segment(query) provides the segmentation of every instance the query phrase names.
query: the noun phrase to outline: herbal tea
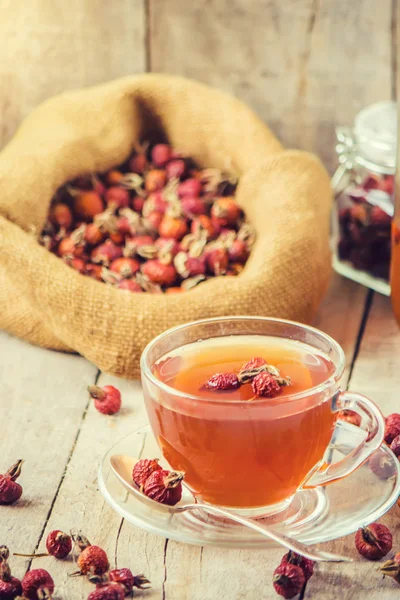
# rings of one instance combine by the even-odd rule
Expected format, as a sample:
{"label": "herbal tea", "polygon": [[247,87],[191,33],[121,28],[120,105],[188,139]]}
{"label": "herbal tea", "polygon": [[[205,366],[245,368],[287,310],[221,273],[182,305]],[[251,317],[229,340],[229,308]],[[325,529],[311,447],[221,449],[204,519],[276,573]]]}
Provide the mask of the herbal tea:
{"label": "herbal tea", "polygon": [[290,397],[310,389],[330,378],[336,368],[332,362],[314,349],[296,341],[272,337],[235,335],[201,341],[183,346],[158,361],[152,368],[156,377],[170,387],[170,391],[158,390],[156,399],[145,388],[145,394],[150,421],[164,455],[173,468],[187,472],[185,480],[195,494],[207,502],[224,506],[250,508],[277,504],[291,497],[311,470],[322,458],[331,438],[334,422],[330,398],[322,393],[311,393],[297,400]]}

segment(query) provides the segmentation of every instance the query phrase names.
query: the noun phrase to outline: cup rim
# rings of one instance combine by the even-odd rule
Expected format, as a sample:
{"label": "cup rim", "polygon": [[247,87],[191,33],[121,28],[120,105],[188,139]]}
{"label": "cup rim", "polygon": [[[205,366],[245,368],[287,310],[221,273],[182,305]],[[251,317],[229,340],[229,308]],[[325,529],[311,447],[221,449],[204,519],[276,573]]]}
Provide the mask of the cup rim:
{"label": "cup rim", "polygon": [[178,331],[194,326],[208,323],[228,321],[257,321],[276,323],[280,323],[295,326],[307,331],[318,335],[324,338],[336,351],[339,357],[332,375],[322,382],[315,386],[294,394],[289,394],[285,396],[285,400],[291,403],[309,396],[321,393],[327,388],[339,381],[343,374],[345,366],[345,355],[343,350],[339,343],[335,341],[332,337],[315,327],[291,320],[269,317],[231,315],[233,316],[216,317],[196,320],[172,327],[152,339],[146,346],[142,353],[140,360],[141,375],[146,377],[155,385],[164,391],[172,395],[180,397],[187,400],[204,402],[212,404],[215,403],[252,405],[258,405],[271,402],[271,398],[261,398],[257,400],[252,400],[250,404],[248,400],[231,400],[215,398],[206,398],[183,392],[172,387],[157,378],[152,372],[147,360],[148,355],[153,346],[171,334]]}

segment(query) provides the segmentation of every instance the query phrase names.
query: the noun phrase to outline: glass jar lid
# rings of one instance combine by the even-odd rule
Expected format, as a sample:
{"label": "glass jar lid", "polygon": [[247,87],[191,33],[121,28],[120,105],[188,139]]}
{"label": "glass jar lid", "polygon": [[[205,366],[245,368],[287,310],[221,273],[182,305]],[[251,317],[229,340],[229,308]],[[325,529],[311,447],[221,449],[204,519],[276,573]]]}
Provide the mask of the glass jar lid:
{"label": "glass jar lid", "polygon": [[396,165],[397,131],[397,114],[396,103],[388,101],[376,103],[369,106],[360,111],[355,118],[354,127],[354,134],[357,150],[356,161],[363,165],[368,166],[368,163],[373,163],[391,169],[395,169]]}

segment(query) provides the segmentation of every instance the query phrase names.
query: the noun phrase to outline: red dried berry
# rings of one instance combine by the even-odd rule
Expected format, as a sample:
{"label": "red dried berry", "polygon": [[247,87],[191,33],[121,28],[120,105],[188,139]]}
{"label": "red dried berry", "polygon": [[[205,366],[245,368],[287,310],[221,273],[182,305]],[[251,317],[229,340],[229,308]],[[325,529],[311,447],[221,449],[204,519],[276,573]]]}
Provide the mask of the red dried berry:
{"label": "red dried berry", "polygon": [[118,246],[120,246],[124,244],[125,238],[125,234],[116,229],[117,230],[109,232],[109,238],[112,242]]}
{"label": "red dried berry", "polygon": [[83,192],[74,198],[73,207],[75,212],[78,217],[85,221],[89,221],[93,219],[96,215],[101,213],[104,209],[104,205],[101,196],[97,193],[93,191],[86,191],[88,192]]}
{"label": "red dried berry", "polygon": [[108,583],[102,583],[96,586],[96,589],[92,591],[89,595],[87,600],[124,600],[125,596],[125,591],[124,587],[119,584],[115,582],[110,582]]}
{"label": "red dried berry", "polygon": [[281,564],[293,564],[299,566],[302,570],[304,574],[306,583],[310,579],[313,574],[315,562],[296,553],[292,551],[290,551],[284,555],[281,561]]}
{"label": "red dried berry", "polygon": [[95,406],[98,411],[103,414],[110,415],[117,413],[121,407],[121,395],[118,389],[113,386],[109,385],[103,387],[93,386],[89,386],[88,389],[90,396],[95,399]]}
{"label": "red dried berry", "polygon": [[119,216],[117,218],[115,226],[116,226],[116,230],[121,234],[126,235],[131,235],[134,233],[132,229],[131,223],[128,217],[126,216]]}
{"label": "red dried berry", "polygon": [[77,271],[82,274],[86,274],[86,265],[85,261],[81,258],[73,258],[67,260],[67,264],[73,268]]}
{"label": "red dried berry", "polygon": [[137,213],[141,213],[144,205],[145,199],[141,196],[135,196],[132,201],[132,206],[133,210],[137,212]]}
{"label": "red dried berry", "polygon": [[219,373],[215,374],[209,378],[205,385],[206,389],[217,391],[225,391],[237,389],[240,385],[239,379],[235,373]]}
{"label": "red dried berry", "polygon": [[249,252],[248,248],[246,244],[243,240],[236,239],[232,243],[228,249],[229,259],[234,262],[245,263],[249,256]]}
{"label": "red dried berry", "polygon": [[6,560],[0,562],[0,600],[14,600],[18,596],[22,594],[22,588],[20,580],[12,576],[10,568]]}
{"label": "red dried berry", "polygon": [[82,244],[78,244],[72,236],[67,236],[60,241],[58,248],[58,252],[59,256],[64,257],[73,257],[80,258],[84,253],[85,249]]}
{"label": "red dried berry", "polygon": [[117,583],[121,585],[125,590],[126,595],[133,593],[133,588],[135,587],[139,589],[148,589],[147,585],[151,582],[142,574],[134,576],[129,568],[123,568],[121,569],[117,569],[110,571],[108,575],[110,580]]}
{"label": "red dried berry", "polygon": [[141,246],[152,245],[153,243],[153,238],[149,235],[143,235],[141,236],[135,236],[126,240],[126,244],[130,246],[131,248],[135,250],[141,247]]}
{"label": "red dried berry", "polygon": [[122,249],[110,240],[106,240],[105,242],[94,248],[91,254],[91,260],[95,263],[100,263],[105,265],[109,265],[113,261],[122,256]]}
{"label": "red dried berry", "polygon": [[138,293],[143,293],[144,290],[142,288],[138,282],[133,279],[125,279],[121,281],[120,281],[117,286],[120,289],[127,290],[131,292]]}
{"label": "red dried berry", "polygon": [[267,363],[264,358],[260,357],[256,357],[251,359],[242,366],[239,372],[240,373],[260,368],[267,364]]}
{"label": "red dried berry", "polygon": [[159,237],[153,244],[159,249],[161,253],[166,253],[164,254],[170,253],[174,258],[180,250],[180,244],[176,239],[170,238]]}
{"label": "red dried berry", "polygon": [[129,206],[130,202],[129,190],[123,188],[114,186],[107,189],[105,196],[106,201],[108,206],[112,206],[116,208],[124,208]]}
{"label": "red dried berry", "polygon": [[109,570],[109,563],[107,555],[103,549],[98,546],[90,545],[84,548],[78,558],[77,563],[81,574],[86,575],[90,574],[93,575],[103,575]]}
{"label": "red dried berry", "polygon": [[286,563],[281,563],[275,570],[273,576],[273,586],[276,592],[286,599],[290,599],[300,593],[305,583],[305,576],[301,567],[294,564]]}
{"label": "red dried berry", "polygon": [[269,373],[265,371],[260,373],[253,378],[252,383],[252,387],[254,394],[258,397],[265,397],[272,398],[277,396],[280,392],[281,388],[275,377]]}
{"label": "red dried berry", "polygon": [[177,191],[179,198],[191,198],[199,196],[202,190],[202,186],[201,182],[197,179],[193,178],[189,178],[178,185]]}
{"label": "red dried berry", "polygon": [[199,215],[207,213],[207,207],[205,203],[201,198],[195,197],[184,197],[181,203],[182,210],[185,216],[190,217],[194,215]]}
{"label": "red dried berry", "polygon": [[163,218],[159,226],[159,233],[161,237],[170,238],[177,240],[181,240],[186,234],[188,230],[186,219],[182,218],[175,218],[167,215],[163,217]]}
{"label": "red dried berry", "polygon": [[133,481],[139,486],[143,485],[150,475],[155,471],[163,469],[158,462],[159,459],[140,459],[135,465],[133,469],[132,476]]}
{"label": "red dried berry", "polygon": [[21,497],[23,490],[20,484],[16,482],[17,478],[20,476],[23,462],[20,458],[15,464],[13,464],[10,468],[4,475],[0,475],[0,505],[9,505],[15,503]]}
{"label": "red dried berry", "polygon": [[229,261],[228,252],[225,248],[214,247],[214,248],[207,249],[205,254],[207,267],[208,271],[213,275],[217,276],[221,275],[225,273],[228,266]]}
{"label": "red dried berry", "polygon": [[366,527],[362,528],[358,530],[355,536],[355,545],[357,550],[361,555],[369,560],[378,560],[384,557],[392,548],[392,535],[389,529],[385,525],[377,523],[373,523]]}
{"label": "red dried berry", "polygon": [[400,414],[394,413],[389,415],[386,419],[386,423],[384,440],[389,446],[394,438],[400,435]]}
{"label": "red dried berry", "polygon": [[147,215],[144,220],[146,227],[151,230],[155,232],[158,231],[159,228],[164,217],[164,214],[160,212],[156,211],[153,211]]}
{"label": "red dried berry", "polygon": [[128,167],[130,172],[135,173],[141,175],[143,174],[147,166],[147,159],[145,155],[146,154],[137,154],[137,155],[131,158],[129,162]]}
{"label": "red dried berry", "polygon": [[45,569],[34,569],[26,573],[21,582],[23,595],[29,600],[41,600],[44,598],[50,598],[54,591],[54,582],[50,574]]}
{"label": "red dried berry", "polygon": [[153,148],[151,152],[151,159],[153,163],[156,167],[164,167],[171,157],[172,151],[170,146],[166,144],[156,144]]}
{"label": "red dried berry", "polygon": [[161,470],[157,470],[152,473],[145,482],[143,488],[143,493],[151,499],[161,503],[173,506],[180,501],[182,494],[182,481],[184,477],[184,472]]}
{"label": "red dried berry", "polygon": [[110,270],[121,275],[124,278],[128,278],[133,276],[140,268],[140,264],[138,260],[131,258],[124,257],[120,257],[113,261],[110,266]]}
{"label": "red dried berry", "polygon": [[392,217],[383,210],[378,206],[373,206],[370,213],[370,222],[372,225],[383,226],[391,226]]}
{"label": "red dried berry", "polygon": [[86,266],[86,275],[87,275],[92,278],[99,281],[102,281],[102,269],[101,265],[97,264],[89,263]]}
{"label": "red dried berry", "polygon": [[143,264],[142,269],[143,274],[153,283],[163,286],[171,286],[175,282],[177,275],[176,269],[173,265],[169,264],[165,264],[161,262],[157,259],[152,259]]}
{"label": "red dried berry", "polygon": [[72,541],[71,536],[59,530],[54,530],[49,533],[46,540],[46,546],[48,553],[58,559],[62,559],[66,557],[71,552],[72,548]]}
{"label": "red dried berry", "polygon": [[206,215],[200,215],[194,218],[191,224],[191,231],[196,237],[200,237],[202,234],[206,234],[207,239],[212,239],[218,232],[211,221],[211,219]]}
{"label": "red dried berry", "polygon": [[181,179],[185,175],[186,171],[186,164],[184,159],[180,158],[174,158],[168,162],[165,168],[166,172],[166,176],[168,181],[172,179]]}
{"label": "red dried berry", "polygon": [[161,189],[165,186],[166,180],[166,174],[165,170],[157,169],[149,170],[145,176],[145,188],[147,192],[153,192]]}
{"label": "red dried berry", "polygon": [[348,409],[340,411],[338,411],[336,419],[339,420],[344,421],[359,427],[361,424],[361,416],[356,412],[352,410],[346,410]]}
{"label": "red dried berry", "polygon": [[198,275],[202,275],[206,273],[206,266],[205,257],[192,257],[185,252],[181,251],[176,256],[174,260],[174,264],[178,273],[184,278],[193,277]]}
{"label": "red dried berry", "polygon": [[220,224],[224,227],[229,226],[236,226],[241,218],[242,216],[242,210],[232,197],[228,196],[219,198],[215,201],[211,209],[211,217],[217,219]]}
{"label": "red dried berry", "polygon": [[395,472],[395,468],[393,459],[385,454],[379,452],[375,452],[369,460],[368,464],[372,472],[377,475],[379,479],[384,480],[389,479],[394,476]]}
{"label": "red dried berry", "polygon": [[105,174],[105,178],[107,182],[108,185],[115,185],[120,183],[124,176],[122,172],[118,170],[114,169]]}
{"label": "red dried berry", "polygon": [[49,220],[56,226],[60,228],[69,229],[73,222],[73,216],[71,210],[68,205],[62,203],[58,203],[53,206],[50,211]]}
{"label": "red dried berry", "polygon": [[400,434],[393,439],[393,440],[390,445],[390,448],[392,451],[396,456],[398,459],[400,456]]}
{"label": "red dried berry", "polygon": [[105,234],[97,225],[93,223],[89,223],[85,229],[84,238],[87,243],[94,246],[102,242],[105,238]]}

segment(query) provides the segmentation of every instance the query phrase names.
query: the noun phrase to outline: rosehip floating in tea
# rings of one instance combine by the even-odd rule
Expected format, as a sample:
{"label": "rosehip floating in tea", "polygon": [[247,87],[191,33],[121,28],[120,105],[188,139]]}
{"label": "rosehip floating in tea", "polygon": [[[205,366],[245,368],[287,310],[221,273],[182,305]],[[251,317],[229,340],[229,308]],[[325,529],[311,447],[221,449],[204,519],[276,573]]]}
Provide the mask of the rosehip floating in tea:
{"label": "rosehip floating in tea", "polygon": [[239,276],[250,254],[255,238],[254,229],[245,221],[245,215],[235,198],[237,181],[231,176],[225,175],[217,169],[198,169],[191,158],[180,156],[169,144],[159,143],[150,148],[145,143],[123,164],[104,173],[83,175],[61,187],[55,194],[40,240],[41,244],[54,253],[78,273],[130,293],[172,293],[188,291],[214,276]]}

